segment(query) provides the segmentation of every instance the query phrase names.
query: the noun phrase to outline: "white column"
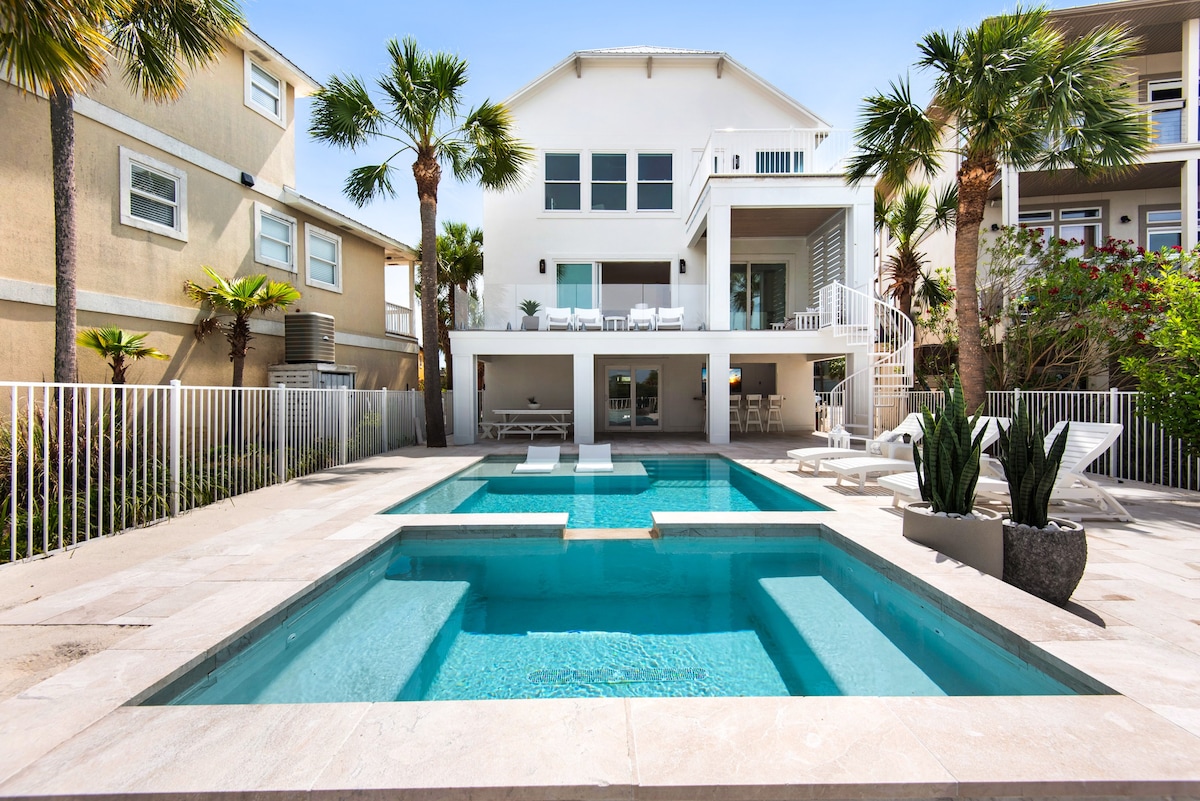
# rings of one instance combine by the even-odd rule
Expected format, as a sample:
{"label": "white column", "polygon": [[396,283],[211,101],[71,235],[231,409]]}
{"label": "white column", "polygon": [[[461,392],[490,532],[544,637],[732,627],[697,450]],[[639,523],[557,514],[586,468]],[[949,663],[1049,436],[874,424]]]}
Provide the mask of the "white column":
{"label": "white column", "polygon": [[574,440],[576,444],[594,444],[595,438],[595,376],[594,357],[591,353],[583,354],[578,353],[573,355],[573,371],[574,375],[573,388],[573,418]]}
{"label": "white column", "polygon": [[1184,141],[1193,144],[1200,142],[1200,124],[1198,124],[1198,111],[1200,111],[1200,19],[1189,19],[1183,23],[1182,62],[1183,90],[1185,102]]}
{"label": "white column", "polygon": [[1019,171],[1010,165],[1004,164],[1001,169],[1002,185],[1002,224],[1006,226],[1018,225],[1019,220],[1020,195],[1019,178]]}
{"label": "white column", "polygon": [[708,430],[708,442],[712,444],[728,444],[730,440],[729,409],[729,387],[730,353],[710,353],[708,357],[707,370]]}
{"label": "white column", "polygon": [[450,367],[453,372],[455,390],[453,394],[453,442],[457,445],[468,445],[474,443],[478,425],[476,407],[478,391],[477,380],[477,357],[472,353],[463,354],[453,353]]}
{"label": "white column", "polygon": [[724,331],[730,330],[730,286],[731,210],[729,206],[714,206],[710,207],[708,214],[707,235],[707,326],[709,330]]}
{"label": "white column", "polygon": [[1198,174],[1197,163],[1195,157],[1189,157],[1183,164],[1181,180],[1182,185],[1181,190],[1182,227],[1183,239],[1182,246],[1184,250],[1189,250],[1197,245]]}
{"label": "white column", "polygon": [[[846,250],[848,255],[847,274],[847,284],[871,295],[874,276],[874,211],[872,203],[856,203],[849,211]],[[862,195],[869,197],[868,192]]]}

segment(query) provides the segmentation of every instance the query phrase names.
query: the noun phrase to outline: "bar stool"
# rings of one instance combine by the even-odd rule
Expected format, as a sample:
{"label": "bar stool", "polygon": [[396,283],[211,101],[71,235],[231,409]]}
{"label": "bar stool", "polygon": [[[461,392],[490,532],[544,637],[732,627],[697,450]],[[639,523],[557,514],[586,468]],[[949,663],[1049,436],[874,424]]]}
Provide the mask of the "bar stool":
{"label": "bar stool", "polygon": [[731,395],[729,401],[729,418],[731,426],[735,424],[739,433],[744,431],[740,411],[740,407],[741,395]]}
{"label": "bar stool", "polygon": [[759,431],[763,431],[763,426],[760,407],[762,398],[761,394],[747,394],[745,397],[747,406],[746,410],[745,429],[748,431],[752,425],[756,426]]}
{"label": "bar stool", "polygon": [[782,415],[782,396],[776,394],[772,394],[768,396],[768,414],[766,430],[770,433],[772,424],[779,424],[781,432],[786,432],[784,425]]}

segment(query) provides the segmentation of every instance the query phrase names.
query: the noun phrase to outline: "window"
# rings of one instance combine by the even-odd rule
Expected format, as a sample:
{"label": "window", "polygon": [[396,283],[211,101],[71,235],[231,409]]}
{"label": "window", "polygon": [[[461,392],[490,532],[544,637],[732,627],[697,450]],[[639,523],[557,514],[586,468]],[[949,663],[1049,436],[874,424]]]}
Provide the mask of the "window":
{"label": "window", "polygon": [[639,210],[673,210],[673,158],[671,154],[638,154],[638,182],[637,189]]}
{"label": "window", "polygon": [[294,254],[296,220],[291,217],[273,210],[261,203],[255,202],[255,262],[285,270],[295,272],[296,266]]}
{"label": "window", "polygon": [[1018,217],[1019,223],[1028,227],[1042,229],[1047,239],[1054,238],[1077,241],[1081,245],[1070,250],[1069,255],[1075,256],[1082,255],[1085,251],[1103,244],[1104,240],[1104,221],[1107,214],[1107,203],[1102,201],[1102,205],[1095,207],[1067,207],[1020,210]]}
{"label": "window", "polygon": [[263,66],[254,61],[246,53],[245,60],[245,105],[282,126],[287,122],[284,111],[286,93],[285,92],[286,84]]}
{"label": "window", "polygon": [[307,269],[306,284],[313,286],[340,292],[342,288],[341,281],[341,237],[306,223],[305,228],[306,235]]}
{"label": "window", "polygon": [[580,210],[580,154],[546,153],[545,210]]}
{"label": "window", "polygon": [[1159,251],[1166,247],[1182,247],[1182,215],[1180,209],[1166,210],[1150,210],[1145,212],[1146,232],[1145,239],[1147,251]]}
{"label": "window", "polygon": [[186,174],[179,169],[121,147],[119,151],[121,191],[120,222],[125,225],[156,233],[187,242]]}
{"label": "window", "polygon": [[605,211],[625,211],[627,207],[627,193],[626,154],[592,154],[591,209]]}

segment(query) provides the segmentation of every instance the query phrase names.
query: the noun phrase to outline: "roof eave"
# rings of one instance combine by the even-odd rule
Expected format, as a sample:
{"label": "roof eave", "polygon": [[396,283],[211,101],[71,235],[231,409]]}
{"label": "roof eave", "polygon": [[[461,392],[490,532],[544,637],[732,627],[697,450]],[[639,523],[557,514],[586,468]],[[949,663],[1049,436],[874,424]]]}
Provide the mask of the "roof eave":
{"label": "roof eave", "polygon": [[310,95],[321,86],[318,82],[247,27],[243,27],[240,32],[231,38],[234,44],[265,62],[267,66],[283,73],[282,77],[293,86],[298,97]]}
{"label": "roof eave", "polygon": [[415,249],[403,243],[316,201],[301,194],[289,187],[285,187],[283,200],[287,205],[370,242],[383,248],[385,257],[394,257],[406,260],[415,260],[417,255]]}

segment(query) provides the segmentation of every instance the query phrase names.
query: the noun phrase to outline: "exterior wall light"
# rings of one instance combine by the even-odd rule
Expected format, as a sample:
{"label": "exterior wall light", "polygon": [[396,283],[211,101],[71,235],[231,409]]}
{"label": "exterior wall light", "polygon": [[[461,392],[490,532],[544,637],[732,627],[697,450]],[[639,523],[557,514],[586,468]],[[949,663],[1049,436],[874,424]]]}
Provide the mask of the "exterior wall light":
{"label": "exterior wall light", "polygon": [[1120,218],[1120,222],[1123,223],[1129,223],[1132,221],[1130,216],[1126,215],[1122,215]]}
{"label": "exterior wall light", "polygon": [[686,261],[682,257],[679,261],[679,274],[686,274]]}
{"label": "exterior wall light", "polygon": [[546,274],[546,263],[545,259],[540,259],[538,265],[540,274]]}

